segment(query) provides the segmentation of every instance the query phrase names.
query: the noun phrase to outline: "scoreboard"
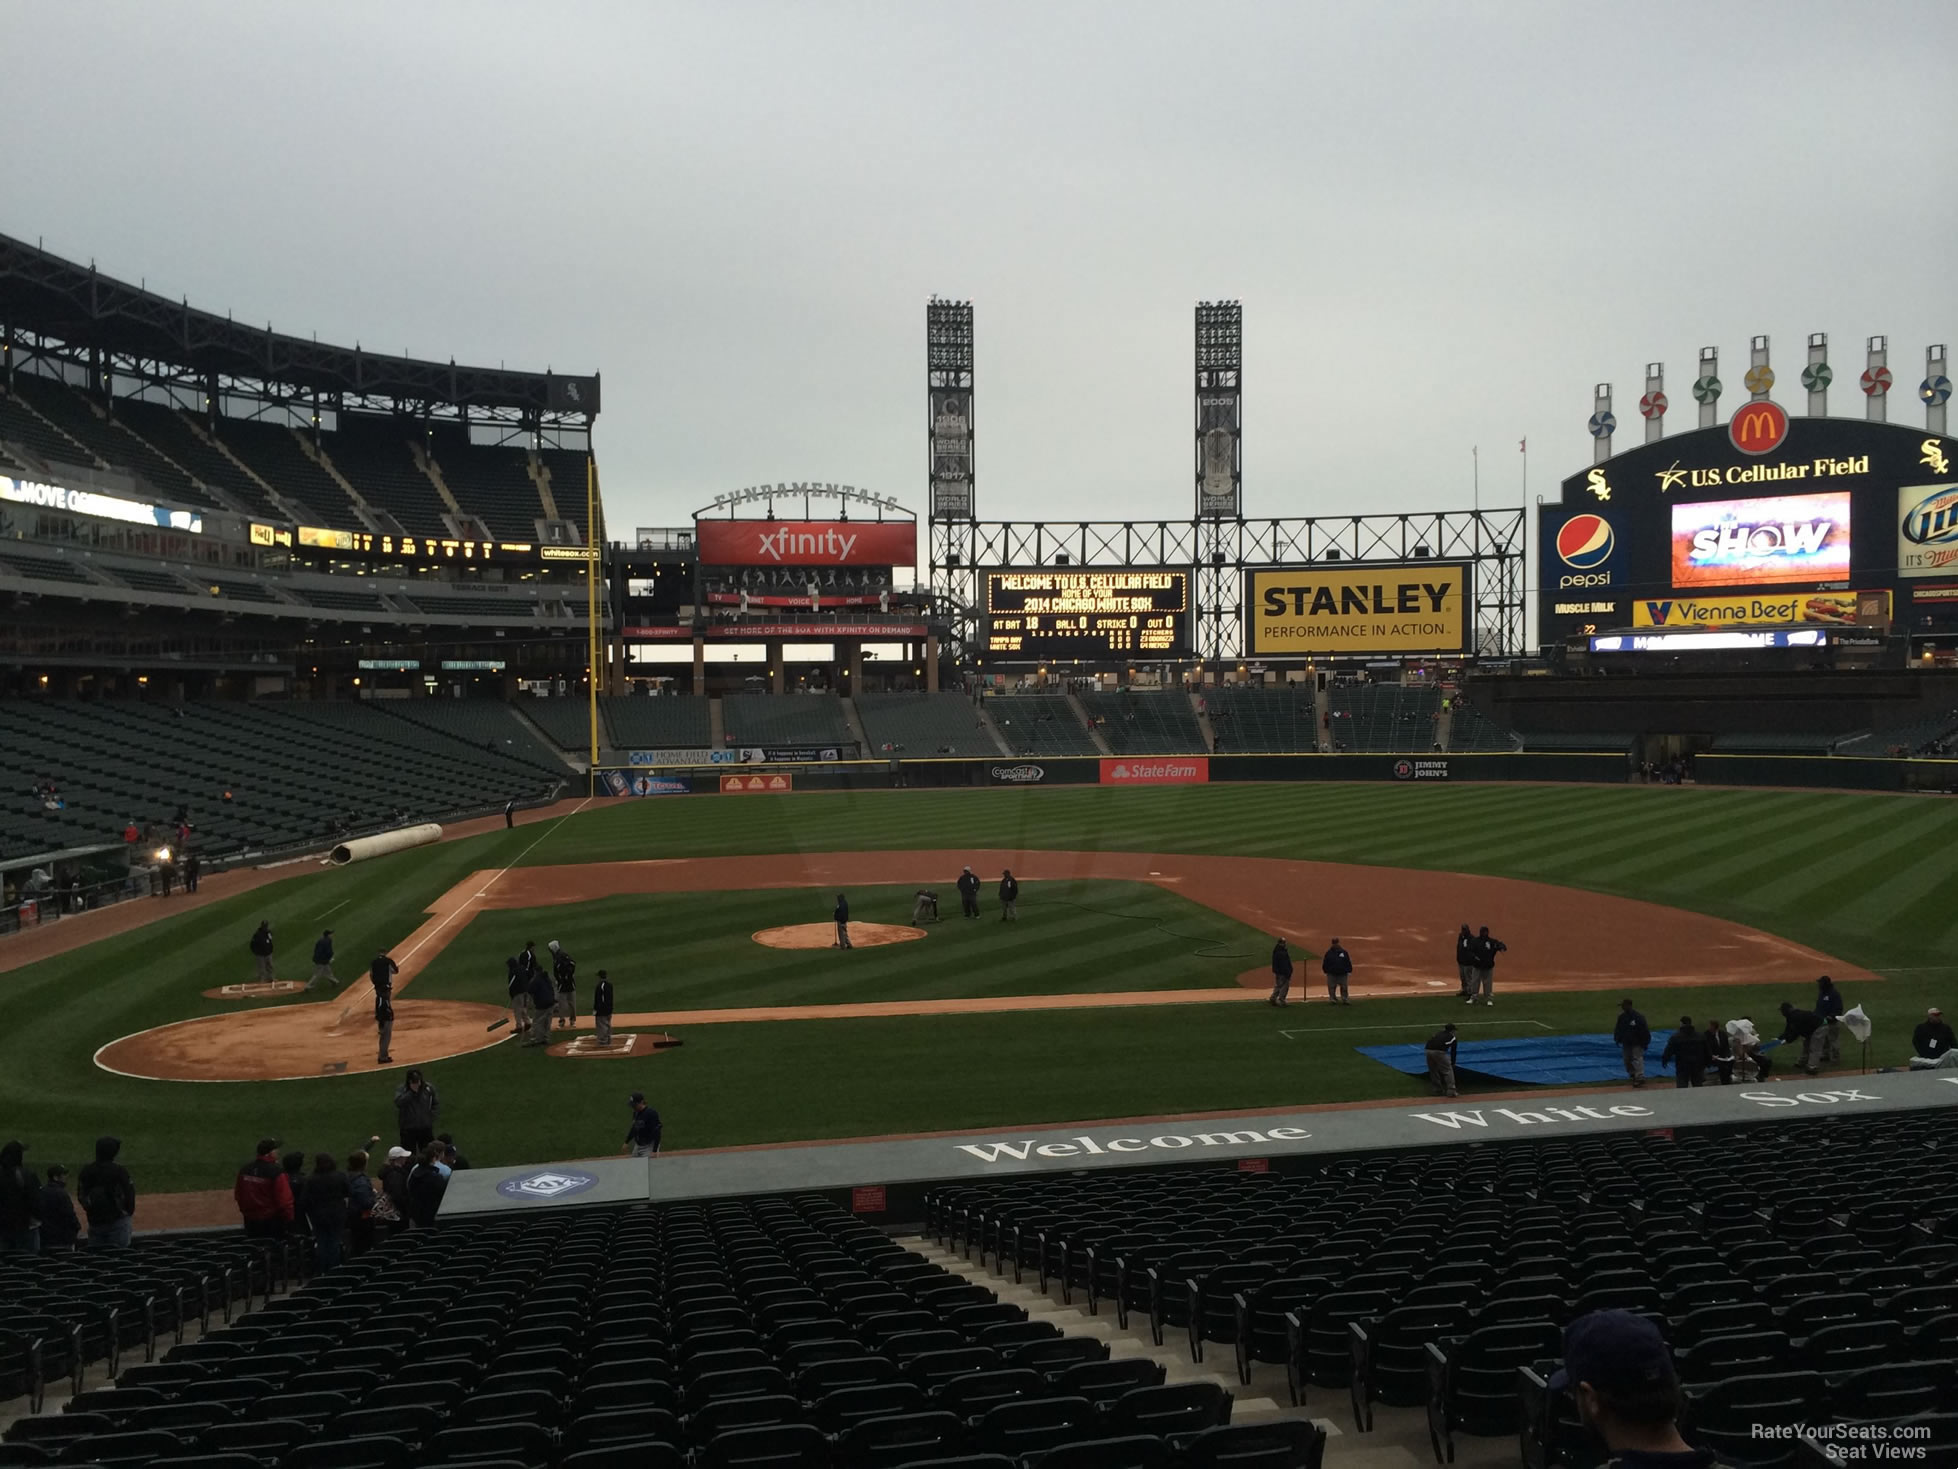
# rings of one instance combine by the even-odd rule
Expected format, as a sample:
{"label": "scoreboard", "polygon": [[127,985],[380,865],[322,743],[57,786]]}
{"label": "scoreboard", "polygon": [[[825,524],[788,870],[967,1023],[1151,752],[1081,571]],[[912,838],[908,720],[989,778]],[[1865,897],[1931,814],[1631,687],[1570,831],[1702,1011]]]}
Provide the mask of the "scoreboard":
{"label": "scoreboard", "polygon": [[1147,657],[1177,659],[1189,656],[1192,571],[1180,568],[1046,569],[982,569],[985,653],[996,658],[1042,661],[1053,659],[1109,660]]}

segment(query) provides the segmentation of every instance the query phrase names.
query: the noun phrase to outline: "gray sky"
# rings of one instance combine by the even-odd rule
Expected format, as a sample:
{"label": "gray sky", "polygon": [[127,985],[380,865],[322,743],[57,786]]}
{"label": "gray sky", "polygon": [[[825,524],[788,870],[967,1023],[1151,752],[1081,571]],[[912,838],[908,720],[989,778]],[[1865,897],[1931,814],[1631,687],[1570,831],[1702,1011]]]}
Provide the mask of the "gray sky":
{"label": "gray sky", "polygon": [[1894,420],[1917,421],[1923,346],[1958,338],[1951,82],[1958,5],[1927,3],[1575,4],[750,3],[211,3],[0,0],[8,120],[0,160],[0,229],[206,307],[321,338],[468,362],[604,373],[598,447],[613,527],[680,523],[716,492],[777,479],[838,479],[924,505],[923,308],[932,292],[974,300],[977,314],[977,494],[985,518],[1187,517],[1191,503],[1191,307],[1198,298],[1242,298],[1246,313],[1245,502],[1254,516],[1467,506],[1473,445],[1481,445],[1483,504],[1516,503],[1526,434],[1533,497],[1588,461],[1591,385],[1617,384],[1621,449],[1635,440],[1642,364],[1664,360],[1677,430],[1689,426],[1696,349],[1714,343],[1737,381],[1751,333],[1770,332],[1790,407],[1807,331],[1831,333],[1836,413],[1856,413],[1864,337],[1891,336]]}

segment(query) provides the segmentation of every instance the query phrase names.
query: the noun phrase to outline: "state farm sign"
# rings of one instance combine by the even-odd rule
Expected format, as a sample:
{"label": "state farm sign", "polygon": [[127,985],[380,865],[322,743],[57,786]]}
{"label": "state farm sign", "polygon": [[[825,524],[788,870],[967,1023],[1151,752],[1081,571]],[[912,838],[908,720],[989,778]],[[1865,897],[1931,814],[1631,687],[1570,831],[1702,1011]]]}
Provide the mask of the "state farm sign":
{"label": "state farm sign", "polygon": [[1100,761],[1099,778],[1101,784],[1150,785],[1208,783],[1208,756],[1186,756],[1182,757],[1105,758]]}
{"label": "state farm sign", "polygon": [[812,521],[700,519],[694,528],[699,563],[710,566],[907,566],[916,564],[916,524],[911,521]]}

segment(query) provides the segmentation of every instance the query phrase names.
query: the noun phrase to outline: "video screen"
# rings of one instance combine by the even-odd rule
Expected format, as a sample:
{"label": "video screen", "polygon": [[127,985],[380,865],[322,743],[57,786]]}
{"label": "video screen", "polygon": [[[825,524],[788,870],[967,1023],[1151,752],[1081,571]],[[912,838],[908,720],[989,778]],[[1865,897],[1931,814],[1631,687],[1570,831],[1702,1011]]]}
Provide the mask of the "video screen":
{"label": "video screen", "polygon": [[1840,492],[1673,504],[1671,549],[1672,583],[1675,588],[1758,585],[1847,580],[1850,573],[1850,493]]}

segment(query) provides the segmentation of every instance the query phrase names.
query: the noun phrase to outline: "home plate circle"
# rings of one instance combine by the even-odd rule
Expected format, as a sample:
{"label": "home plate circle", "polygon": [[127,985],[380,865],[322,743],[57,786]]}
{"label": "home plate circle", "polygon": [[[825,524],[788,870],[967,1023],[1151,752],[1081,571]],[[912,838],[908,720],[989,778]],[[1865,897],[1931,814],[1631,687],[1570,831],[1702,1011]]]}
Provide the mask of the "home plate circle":
{"label": "home plate circle", "polygon": [[668,1033],[634,1032],[630,1033],[615,1033],[609,1047],[600,1047],[592,1034],[581,1034],[568,1041],[550,1045],[546,1054],[556,1057],[587,1059],[627,1057],[648,1057],[679,1045],[677,1038]]}
{"label": "home plate circle", "polygon": [[204,998],[231,1000],[264,999],[302,991],[306,988],[304,983],[296,980],[277,980],[269,982],[245,982],[231,984],[201,991]]}
{"label": "home plate circle", "polygon": [[[836,927],[834,923],[811,923],[770,928],[755,932],[752,937],[755,942],[772,948],[801,950],[830,948],[836,946]],[[926,930],[913,926],[852,921],[848,927],[852,948],[866,948],[901,943],[926,938]]]}

